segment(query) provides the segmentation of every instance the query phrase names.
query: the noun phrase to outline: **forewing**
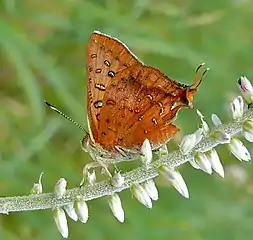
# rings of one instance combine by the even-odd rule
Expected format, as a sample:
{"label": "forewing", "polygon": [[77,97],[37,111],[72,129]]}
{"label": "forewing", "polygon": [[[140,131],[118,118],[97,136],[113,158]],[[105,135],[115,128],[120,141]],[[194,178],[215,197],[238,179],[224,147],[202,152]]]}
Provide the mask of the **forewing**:
{"label": "forewing", "polygon": [[88,44],[87,53],[87,58],[86,69],[88,81],[87,88],[87,96],[88,100],[87,103],[88,117],[92,134],[96,142],[98,140],[98,136],[100,116],[100,112],[102,108],[104,100],[104,96],[107,90],[107,88],[114,76],[118,74],[123,70],[137,64],[141,64],[137,59],[135,55],[131,53],[129,49],[122,43],[118,40],[107,35],[98,32],[94,32],[91,36]]}

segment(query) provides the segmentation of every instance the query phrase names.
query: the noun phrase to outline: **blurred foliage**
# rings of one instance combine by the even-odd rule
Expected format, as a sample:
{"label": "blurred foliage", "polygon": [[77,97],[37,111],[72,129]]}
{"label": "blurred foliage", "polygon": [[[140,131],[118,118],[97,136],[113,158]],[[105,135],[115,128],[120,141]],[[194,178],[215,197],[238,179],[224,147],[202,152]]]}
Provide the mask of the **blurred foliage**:
{"label": "blurred foliage", "polygon": [[[86,127],[86,93],[85,54],[89,36],[93,30],[99,30],[116,37],[125,42],[138,57],[147,64],[158,68],[172,78],[191,85],[195,67],[204,60],[211,69],[195,98],[195,107],[201,110],[210,124],[211,113],[217,113],[224,122],[228,120],[228,102],[239,93],[235,82],[240,75],[253,76],[252,60],[253,44],[253,2],[248,0],[207,1],[195,0],[136,0],[128,1],[106,0],[21,0],[1,0],[0,5],[0,90],[1,103],[0,140],[0,188],[1,196],[26,195],[43,170],[43,185],[46,192],[52,191],[55,182],[61,177],[66,177],[70,188],[80,183],[82,168],[89,159],[87,155],[80,150],[79,140],[84,135],[76,127],[44,106],[42,99],[46,99],[68,114]],[[253,170],[251,164],[241,163],[228,153],[225,147],[218,148],[223,164],[228,167],[225,180],[213,175],[211,177],[186,165],[181,170],[188,185],[191,197],[185,201],[173,188],[168,188],[160,178],[157,182],[160,192],[160,199],[150,212],[133,199],[128,191],[121,193],[122,200],[126,215],[126,222],[122,225],[115,221],[104,198],[89,202],[90,218],[87,224],[75,223],[69,220],[70,239],[125,239],[217,239],[250,239],[253,233],[252,174]],[[51,211],[13,213],[9,216],[0,216],[0,239],[61,239],[53,221]],[[180,112],[177,122],[183,134],[193,131],[198,127],[199,121],[194,110],[185,110]],[[252,145],[247,145],[252,153]]]}

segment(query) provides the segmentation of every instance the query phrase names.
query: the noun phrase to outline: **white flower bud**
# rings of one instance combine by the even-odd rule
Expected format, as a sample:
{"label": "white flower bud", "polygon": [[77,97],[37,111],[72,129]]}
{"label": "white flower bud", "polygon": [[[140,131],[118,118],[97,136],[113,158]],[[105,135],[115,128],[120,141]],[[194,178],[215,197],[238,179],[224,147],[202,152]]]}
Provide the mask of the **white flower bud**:
{"label": "white flower bud", "polygon": [[184,155],[186,155],[194,148],[196,141],[196,135],[194,134],[187,134],[189,135],[185,135],[182,140],[179,147],[180,148],[180,152]]}
{"label": "white flower bud", "polygon": [[81,199],[79,200],[77,200],[74,204],[74,208],[79,220],[83,223],[86,223],[87,221],[89,216],[88,211],[88,207],[85,201]]}
{"label": "white flower bud", "polygon": [[216,114],[212,114],[211,117],[212,121],[215,126],[218,126],[222,124],[222,123],[220,119]]}
{"label": "white flower bud", "polygon": [[158,191],[155,185],[155,183],[153,179],[152,179],[145,181],[143,185],[144,188],[147,193],[152,200],[157,201],[158,199]]}
{"label": "white flower bud", "polygon": [[167,180],[173,185],[180,194],[186,198],[189,198],[189,194],[187,186],[181,174],[178,172],[174,170],[164,166],[160,166],[158,169],[158,172]]}
{"label": "white flower bud", "polygon": [[84,185],[86,183],[91,184],[89,185],[94,185],[96,181],[96,172],[93,170],[91,173],[87,167],[87,166],[88,165],[84,166],[83,170],[82,174],[83,172],[83,177],[81,183],[80,182],[80,187]]}
{"label": "white flower bud", "polygon": [[67,214],[72,220],[77,221],[78,219],[78,217],[75,211],[74,207],[74,203],[70,203],[68,204],[63,206],[63,207]]}
{"label": "white flower bud", "polygon": [[41,194],[43,190],[42,187],[42,181],[43,171],[40,175],[38,183],[34,183],[33,187],[30,192],[32,194]]}
{"label": "white flower bud", "polygon": [[200,169],[199,165],[196,163],[195,159],[190,160],[189,162],[193,168],[198,169]]}
{"label": "white flower bud", "polygon": [[209,127],[205,120],[204,121],[204,117],[201,112],[197,109],[197,114],[200,118],[201,122],[201,126],[203,130],[203,134],[205,135],[209,133]]}
{"label": "white flower bud", "polygon": [[209,174],[213,173],[212,172],[211,164],[204,153],[199,152],[197,153],[196,153],[194,157],[195,157],[195,161],[197,165],[198,165],[200,169]]}
{"label": "white flower bud", "polygon": [[112,186],[116,187],[120,187],[124,184],[125,180],[123,176],[121,175],[120,171],[116,171],[112,178],[111,177],[111,182]]}
{"label": "white flower bud", "polygon": [[221,144],[225,144],[230,142],[231,140],[231,139],[230,135],[220,130],[218,130],[212,133],[212,135],[213,140],[214,140]]}
{"label": "white flower bud", "polygon": [[131,191],[134,197],[142,204],[148,208],[152,209],[152,202],[148,194],[145,190],[140,184],[136,183],[131,186]]}
{"label": "white flower bud", "polygon": [[57,198],[62,198],[66,191],[67,181],[63,178],[61,178],[56,184],[54,188],[54,193]]}
{"label": "white flower bud", "polygon": [[234,120],[240,120],[242,118],[244,109],[244,102],[241,96],[236,97],[230,104],[230,108],[232,117]]}
{"label": "white flower bud", "polygon": [[203,136],[203,128],[198,128],[200,129],[196,129],[198,130],[194,133],[196,136],[195,146],[202,140]]}
{"label": "white flower bud", "polygon": [[152,150],[151,145],[148,139],[145,139],[141,147],[141,154],[142,152],[143,156],[141,156],[142,161],[144,165],[148,167],[152,160]]}
{"label": "white flower bud", "polygon": [[195,133],[191,134],[185,135],[182,140],[179,147],[180,147],[180,150],[183,155],[187,155],[201,140],[203,136],[203,129],[201,128],[199,128]]}
{"label": "white flower bud", "polygon": [[124,212],[122,206],[121,201],[118,195],[119,194],[114,193],[113,195],[109,196],[108,202],[113,214],[118,220],[119,222],[123,223],[124,221]]}
{"label": "white flower bud", "polygon": [[54,219],[58,230],[61,234],[63,238],[68,238],[68,226],[66,217],[65,213],[62,208],[58,207],[54,209],[53,212]]}
{"label": "white flower bud", "polygon": [[218,155],[215,149],[212,149],[207,152],[206,151],[206,156],[209,161],[210,162],[213,169],[215,171],[223,178],[224,178],[224,169],[221,163]]}
{"label": "white flower bud", "polygon": [[239,89],[241,92],[243,98],[248,105],[251,105],[253,102],[253,88],[249,80],[244,76],[243,76],[239,78],[237,82],[238,84]]}
{"label": "white flower bud", "polygon": [[243,134],[246,140],[250,141],[248,142],[253,142],[253,121],[251,120],[246,120],[243,124]]}
{"label": "white flower bud", "polygon": [[238,138],[232,138],[230,144],[229,142],[228,147],[231,152],[235,157],[241,161],[250,161],[251,159],[250,153],[249,152],[245,146],[243,144]]}
{"label": "white flower bud", "polygon": [[88,170],[87,175],[87,181],[90,185],[94,185],[94,184],[96,181],[96,174],[94,170],[90,173]]}

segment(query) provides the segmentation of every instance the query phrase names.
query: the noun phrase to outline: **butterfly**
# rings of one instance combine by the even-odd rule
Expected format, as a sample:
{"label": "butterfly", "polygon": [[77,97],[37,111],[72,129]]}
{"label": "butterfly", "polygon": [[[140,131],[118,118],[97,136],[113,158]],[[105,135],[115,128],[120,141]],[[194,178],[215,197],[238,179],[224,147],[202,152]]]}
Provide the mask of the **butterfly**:
{"label": "butterfly", "polygon": [[193,96],[196,93],[206,71],[202,75],[199,80],[197,72],[203,64],[197,68],[193,84],[189,85],[182,84],[166,76],[156,68],[144,65],[129,49],[124,43],[115,38],[94,30],[90,37],[87,49],[86,63],[87,85],[87,109],[89,132],[84,138],[82,144],[84,148],[91,147],[105,153],[114,153],[123,152],[139,152],[145,139],[149,139],[152,149],[158,149],[169,141],[180,130],[173,123],[177,116],[178,111],[182,108],[193,108]]}

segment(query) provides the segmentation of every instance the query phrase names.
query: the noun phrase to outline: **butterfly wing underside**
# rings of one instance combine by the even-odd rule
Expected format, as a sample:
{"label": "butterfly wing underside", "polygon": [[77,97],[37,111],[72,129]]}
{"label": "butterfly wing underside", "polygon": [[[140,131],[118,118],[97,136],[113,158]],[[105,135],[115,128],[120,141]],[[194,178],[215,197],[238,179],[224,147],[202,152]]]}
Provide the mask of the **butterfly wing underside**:
{"label": "butterfly wing underside", "polygon": [[174,108],[175,104],[180,103],[180,98],[176,95],[178,86],[159,71],[159,70],[149,67],[137,65],[124,70],[116,75],[113,79],[113,84],[108,85],[107,89],[104,96],[104,104],[101,110],[100,126],[98,139],[100,144],[107,149],[112,149],[114,145],[129,149],[139,148],[147,137],[154,148],[159,147],[166,142],[177,133],[178,128],[171,124],[176,115],[178,108]]}
{"label": "butterfly wing underside", "polygon": [[103,103],[104,96],[108,86],[112,80],[113,76],[118,73],[127,68],[137,64],[141,64],[134,55],[130,52],[128,48],[118,40],[104,34],[98,32],[94,32],[91,36],[88,44],[87,53],[87,58],[86,69],[88,81],[87,84],[87,103],[88,117],[91,133],[95,141],[98,141],[98,137],[100,117],[100,113]]}
{"label": "butterfly wing underside", "polygon": [[88,80],[87,88],[88,94],[88,117],[90,125],[90,130],[95,142],[99,144],[104,150],[113,150],[115,146],[122,147],[129,150],[140,147],[145,139],[148,138],[153,148],[158,147],[165,143],[178,132],[178,128],[172,124],[178,111],[184,104],[185,89],[176,82],[167,77],[157,69],[143,65],[131,51],[122,43],[119,40],[98,32],[94,32],[90,38],[87,51],[87,61],[86,68]]}

